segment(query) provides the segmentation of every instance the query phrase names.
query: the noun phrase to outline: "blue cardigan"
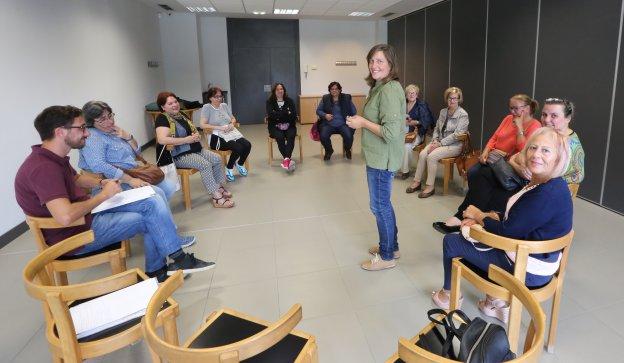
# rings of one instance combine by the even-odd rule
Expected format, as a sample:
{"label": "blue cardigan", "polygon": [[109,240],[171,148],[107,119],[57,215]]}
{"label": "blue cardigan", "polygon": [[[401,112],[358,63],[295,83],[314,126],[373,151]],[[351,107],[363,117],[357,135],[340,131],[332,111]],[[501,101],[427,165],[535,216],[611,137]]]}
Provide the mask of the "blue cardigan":
{"label": "blue cardigan", "polygon": [[[418,128],[419,135],[423,136],[426,132],[431,126],[434,122],[434,118],[432,113],[427,103],[421,100],[422,99],[417,99],[415,104],[412,108],[408,113],[412,120],[419,120],[421,127]],[[410,126],[408,131],[413,132],[415,128],[414,126]]]}
{"label": "blue cardigan", "polygon": [[[485,217],[484,222],[485,230],[500,236],[529,241],[537,241],[554,239],[564,236],[572,230],[573,206],[567,183],[559,176],[537,186],[520,197],[509,211],[507,219],[499,221]],[[558,253],[544,253],[542,254],[531,254],[532,257],[548,262],[557,262]]]}

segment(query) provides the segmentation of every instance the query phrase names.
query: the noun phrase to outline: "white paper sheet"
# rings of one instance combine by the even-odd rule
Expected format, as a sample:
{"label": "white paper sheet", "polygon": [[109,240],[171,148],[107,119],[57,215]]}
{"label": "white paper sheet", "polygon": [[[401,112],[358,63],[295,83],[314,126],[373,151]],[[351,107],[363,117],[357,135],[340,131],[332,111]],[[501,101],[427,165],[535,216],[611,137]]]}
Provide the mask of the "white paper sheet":
{"label": "white paper sheet", "polygon": [[151,186],[145,186],[137,188],[127,190],[119,193],[105,201],[92,210],[91,213],[96,213],[130,203],[140,200],[148,198],[156,194],[154,190]]}
{"label": "white paper sheet", "polygon": [[77,335],[78,339],[88,336],[130,320],[136,317],[143,316],[148,305],[149,301],[157,289],[158,285],[156,278],[151,278],[117,291],[99,297],[76,306],[69,309]]}

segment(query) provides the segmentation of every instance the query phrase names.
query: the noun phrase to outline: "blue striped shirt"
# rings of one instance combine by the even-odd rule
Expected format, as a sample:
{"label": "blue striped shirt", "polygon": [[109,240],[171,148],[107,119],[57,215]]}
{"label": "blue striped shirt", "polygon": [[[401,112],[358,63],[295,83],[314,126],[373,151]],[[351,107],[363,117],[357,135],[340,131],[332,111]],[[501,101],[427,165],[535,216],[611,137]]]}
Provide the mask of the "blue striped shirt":
{"label": "blue striped shirt", "polygon": [[[79,151],[80,156],[78,165],[81,169],[96,173],[102,173],[107,179],[120,179],[123,175],[123,170],[137,167],[136,157],[131,145],[116,135],[109,134],[95,128],[89,128],[90,135],[86,140],[86,145]],[[140,149],[137,148],[136,152],[139,153]]]}

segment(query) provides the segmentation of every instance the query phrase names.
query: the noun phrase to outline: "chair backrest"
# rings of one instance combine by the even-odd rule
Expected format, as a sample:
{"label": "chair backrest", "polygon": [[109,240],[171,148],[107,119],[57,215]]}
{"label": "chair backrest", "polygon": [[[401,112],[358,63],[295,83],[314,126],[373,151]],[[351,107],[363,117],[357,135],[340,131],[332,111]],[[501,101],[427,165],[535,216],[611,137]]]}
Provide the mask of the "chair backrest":
{"label": "chair backrest", "polygon": [[572,198],[575,198],[577,195],[580,185],[579,183],[568,183],[568,187],[570,191]]}
{"label": "chair backrest", "polygon": [[302,318],[302,309],[300,304],[293,305],[288,312],[277,321],[255,335],[234,343],[218,347],[198,349],[194,348],[185,348],[167,343],[156,333],[156,315],[163,303],[183,282],[182,272],[178,271],[164,282],[160,286],[149,302],[143,321],[143,330],[144,336],[150,347],[157,355],[171,362],[204,362],[208,363],[215,362],[238,362],[254,356],[270,348],[290,333]]}
{"label": "chair backrest", "polygon": [[66,253],[93,241],[94,237],[93,231],[89,230],[73,236],[46,249],[29,261],[23,271],[23,281],[27,292],[30,296],[43,302],[47,323],[55,325],[58,337],[61,345],[62,355],[65,362],[81,361],[82,357],[78,343],[74,326],[69,311],[68,303],[76,300],[87,299],[106,294],[137,283],[138,269],[127,270],[119,274],[86,283],[63,286],[56,286],[46,268],[50,263]]}
{"label": "chair backrest", "polygon": [[[510,362],[527,363],[534,362],[538,362],[543,350],[543,345],[546,326],[545,319],[545,315],[538,301],[523,283],[499,267],[490,264],[488,277],[508,290],[513,297],[519,300],[522,305],[526,308],[531,318],[531,322],[527,331],[526,339],[529,343],[526,348],[523,354]],[[408,363],[423,362],[446,363],[457,362],[454,360],[444,358],[427,351],[404,338],[399,338],[398,351],[399,358]],[[425,330],[433,328],[432,322]]]}
{"label": "chair backrest", "polygon": [[[52,217],[35,217],[26,215],[26,223],[28,224],[29,228],[35,239],[39,252],[41,252],[49,247],[45,241],[42,231],[42,229],[46,229],[63,228],[63,226]],[[64,227],[70,227],[82,225],[86,224],[84,217],[81,217],[69,225]]]}

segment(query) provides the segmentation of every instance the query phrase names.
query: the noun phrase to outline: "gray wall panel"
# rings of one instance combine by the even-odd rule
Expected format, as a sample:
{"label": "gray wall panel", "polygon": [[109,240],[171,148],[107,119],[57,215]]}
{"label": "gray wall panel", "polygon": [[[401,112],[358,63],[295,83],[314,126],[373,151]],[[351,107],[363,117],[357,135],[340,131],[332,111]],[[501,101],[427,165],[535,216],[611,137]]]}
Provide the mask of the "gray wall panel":
{"label": "gray wall panel", "polygon": [[508,101],[511,96],[518,93],[532,94],[537,26],[538,0],[489,0],[489,9],[488,40],[485,97],[483,137],[484,145],[494,132],[504,117],[509,114]]}
{"label": "gray wall panel", "polygon": [[463,106],[469,114],[470,122],[469,128],[473,146],[479,147],[482,137],[481,133],[483,92],[483,83],[485,59],[486,26],[487,12],[487,0],[453,0],[452,5],[452,12],[451,63],[450,84],[461,88],[463,92],[465,101]]}
{"label": "gray wall panel", "polygon": [[425,90],[424,97],[429,104],[435,116],[437,117],[441,108],[446,107],[446,103],[443,98],[443,93],[449,84],[449,62],[450,40],[450,1],[445,1],[426,8],[426,33],[427,39],[426,43],[425,66]]}
{"label": "gray wall panel", "polygon": [[405,17],[402,17],[395,19],[388,22],[388,44],[393,45],[397,53],[399,74],[400,82],[403,83],[404,81],[404,66],[405,44]]}
{"label": "gray wall panel", "polygon": [[[620,13],[620,0],[601,0],[599,6],[592,2],[581,0],[551,0],[542,2],[536,80],[536,96],[540,102],[547,97],[569,98],[578,106],[576,116],[571,125],[578,133],[586,153],[585,164],[585,179],[578,194],[592,201],[599,202],[601,190],[613,85]],[[624,110],[616,103],[616,107],[621,118]],[[565,16],[561,16],[561,8],[565,8]],[[613,171],[617,174],[617,166]]]}
{"label": "gray wall panel", "polygon": [[425,10],[406,15],[406,41],[405,48],[406,60],[404,85],[415,84],[419,86],[421,90],[421,94],[424,94],[424,83],[425,47]]}

